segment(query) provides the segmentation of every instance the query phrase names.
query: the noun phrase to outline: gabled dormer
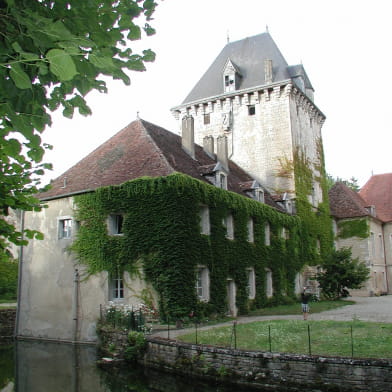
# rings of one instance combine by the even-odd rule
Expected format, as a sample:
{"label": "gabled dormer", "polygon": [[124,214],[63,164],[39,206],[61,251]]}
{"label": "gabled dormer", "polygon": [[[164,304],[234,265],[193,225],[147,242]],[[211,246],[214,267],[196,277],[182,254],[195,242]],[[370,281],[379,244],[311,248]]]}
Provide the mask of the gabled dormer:
{"label": "gabled dormer", "polygon": [[224,67],[223,72],[223,80],[224,92],[231,92],[237,90],[239,86],[239,80],[241,76],[239,71],[235,64],[232,62],[230,58],[228,58]]}

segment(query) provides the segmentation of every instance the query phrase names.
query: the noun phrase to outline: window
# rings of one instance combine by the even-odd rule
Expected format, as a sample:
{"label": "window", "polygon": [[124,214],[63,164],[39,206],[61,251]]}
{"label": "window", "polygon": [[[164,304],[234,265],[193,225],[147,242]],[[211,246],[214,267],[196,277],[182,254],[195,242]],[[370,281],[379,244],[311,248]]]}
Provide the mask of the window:
{"label": "window", "polygon": [[217,187],[227,190],[227,177],[225,173],[219,172],[217,174]]}
{"label": "window", "polygon": [[379,240],[380,252],[380,257],[383,258],[384,258],[384,248],[382,235],[380,232],[379,236]]}
{"label": "window", "polygon": [[254,194],[255,200],[259,201],[259,202],[263,203],[265,202],[264,191],[260,188],[258,188],[254,190]]}
{"label": "window", "polygon": [[222,223],[223,225],[226,229],[226,238],[230,239],[234,239],[234,229],[233,220],[233,216],[230,214],[223,219]]}
{"label": "window", "polygon": [[70,218],[66,218],[62,219],[59,219],[59,223],[58,234],[59,239],[67,239],[71,238],[72,234],[72,219]]}
{"label": "window", "polygon": [[249,105],[248,108],[248,115],[253,116],[251,115],[255,115],[255,105]]}
{"label": "window", "polygon": [[119,214],[113,214],[109,216],[108,221],[108,230],[110,235],[122,235],[123,233],[123,219],[124,221],[123,215]]}
{"label": "window", "polygon": [[208,113],[206,113],[203,115],[204,119],[204,123],[205,125],[210,124],[210,114]]}
{"label": "window", "polygon": [[281,236],[283,239],[288,240],[290,238],[290,234],[289,230],[285,227],[282,228]]}
{"label": "window", "polygon": [[370,236],[369,253],[371,258],[374,258],[376,256],[375,249],[375,243],[374,232],[370,232]]}
{"label": "window", "polygon": [[200,218],[200,230],[201,234],[208,235],[210,234],[210,225],[209,210],[208,206],[200,206],[200,212],[199,210]]}
{"label": "window", "polygon": [[248,298],[250,299],[254,299],[256,295],[256,291],[255,274],[254,268],[249,268],[248,271],[248,283],[247,287],[248,293]]}
{"label": "window", "polygon": [[265,237],[265,245],[269,246],[270,244],[270,226],[268,222],[267,223],[266,222],[264,227]]}
{"label": "window", "polygon": [[273,296],[273,286],[272,273],[270,269],[266,269],[266,294],[267,298],[269,298]]}
{"label": "window", "polygon": [[234,73],[229,75],[224,75],[224,82],[225,92],[235,91],[235,75]]}
{"label": "window", "polygon": [[118,273],[114,276],[112,276],[110,284],[110,299],[113,300],[119,300],[124,298],[124,284],[122,275]]}
{"label": "window", "polygon": [[247,225],[248,233],[248,242],[254,242],[254,227],[253,220],[251,217],[248,221]]}
{"label": "window", "polygon": [[200,301],[208,302],[209,300],[209,269],[203,266],[199,266],[197,269],[196,276],[196,293]]}

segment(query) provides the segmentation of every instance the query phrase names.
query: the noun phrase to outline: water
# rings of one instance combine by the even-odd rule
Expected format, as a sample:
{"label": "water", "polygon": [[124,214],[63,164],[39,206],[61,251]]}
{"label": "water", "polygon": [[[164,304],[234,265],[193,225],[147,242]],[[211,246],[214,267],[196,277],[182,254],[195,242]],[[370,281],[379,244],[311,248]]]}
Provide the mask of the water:
{"label": "water", "polygon": [[95,347],[55,343],[28,341],[21,341],[12,346],[0,346],[0,392],[150,392],[244,392],[249,390],[231,386],[213,385],[203,382],[154,371],[140,369],[132,369],[117,371],[112,370],[104,371],[96,366],[97,353]]}

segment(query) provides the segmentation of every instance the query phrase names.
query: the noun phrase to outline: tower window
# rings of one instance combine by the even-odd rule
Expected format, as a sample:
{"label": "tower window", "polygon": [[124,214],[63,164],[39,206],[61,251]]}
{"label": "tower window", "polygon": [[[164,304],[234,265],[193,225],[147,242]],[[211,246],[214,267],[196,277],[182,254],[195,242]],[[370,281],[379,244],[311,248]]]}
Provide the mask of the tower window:
{"label": "tower window", "polygon": [[209,113],[205,113],[203,117],[204,117],[204,123],[205,125],[210,124],[210,115]]}
{"label": "tower window", "polygon": [[255,105],[249,105],[248,108],[248,115],[253,116],[251,115],[255,115],[256,111],[255,110]]}

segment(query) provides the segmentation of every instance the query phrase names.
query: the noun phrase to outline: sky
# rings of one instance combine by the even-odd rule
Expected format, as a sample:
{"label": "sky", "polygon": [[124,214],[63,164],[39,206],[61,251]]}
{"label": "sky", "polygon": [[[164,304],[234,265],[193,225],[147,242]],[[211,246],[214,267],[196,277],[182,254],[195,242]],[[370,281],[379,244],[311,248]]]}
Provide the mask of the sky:
{"label": "sky", "polygon": [[390,123],[392,80],[388,75],[392,61],[392,26],[388,0],[331,0],[327,1],[315,0],[160,0],[152,24],[157,34],[131,44],[132,48],[151,49],[157,53],[155,63],[148,63],[146,72],[130,72],[131,86],[126,86],[120,81],[108,81],[108,94],[90,93],[85,97],[94,114],[86,118],[76,114],[72,120],[63,118],[60,112],[53,113],[53,125],[44,132],[43,140],[54,147],[44,158],[55,166],[46,179],[57,177],[131,122],[138,116],[178,134],[178,124],[170,112],[171,108],[180,104],[229,40],[234,41],[265,32],[267,28],[289,65],[303,64],[315,91],[315,104],[327,117],[322,129],[327,173],[345,179],[356,177],[361,186],[374,174],[391,172],[392,131]]}

